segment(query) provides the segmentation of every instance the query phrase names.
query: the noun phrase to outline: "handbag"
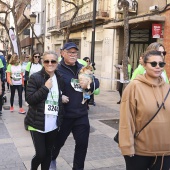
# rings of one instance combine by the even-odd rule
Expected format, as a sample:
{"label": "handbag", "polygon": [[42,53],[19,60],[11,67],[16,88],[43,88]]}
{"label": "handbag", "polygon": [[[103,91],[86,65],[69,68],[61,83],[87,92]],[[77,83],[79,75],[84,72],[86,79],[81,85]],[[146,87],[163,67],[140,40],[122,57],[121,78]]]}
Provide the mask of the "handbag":
{"label": "handbag", "polygon": [[[164,104],[169,94],[170,90],[170,87],[169,89],[164,99],[164,100],[161,105],[151,119],[137,132],[135,133],[134,137],[135,139],[138,135],[139,137],[139,135],[143,130],[155,117],[159,112],[162,107],[163,105],[164,107]],[[115,142],[119,144],[119,131],[118,131],[115,136],[114,139]]]}

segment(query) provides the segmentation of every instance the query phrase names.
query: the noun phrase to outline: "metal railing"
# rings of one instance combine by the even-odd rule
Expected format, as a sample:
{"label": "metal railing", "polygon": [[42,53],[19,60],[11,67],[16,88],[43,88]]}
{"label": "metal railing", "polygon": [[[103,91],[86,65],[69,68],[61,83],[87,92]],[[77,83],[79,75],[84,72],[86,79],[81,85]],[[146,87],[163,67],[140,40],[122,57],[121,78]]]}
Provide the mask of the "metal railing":
{"label": "metal railing", "polygon": [[50,31],[56,29],[60,29],[60,18],[56,16],[51,18],[50,18],[48,22],[47,20],[47,31]]}
{"label": "metal railing", "polygon": [[[80,9],[78,14],[74,20],[73,19],[73,24],[76,23],[78,23],[85,20],[92,20],[93,14],[93,1],[91,0],[87,2],[86,2],[82,8]],[[109,9],[109,4],[110,0],[98,0],[97,9],[96,17],[101,17],[106,18],[104,17],[109,17],[110,10]],[[69,24],[70,20],[74,13],[75,9],[74,7],[73,9],[71,9],[61,14],[60,22],[61,22],[60,26],[61,28],[67,26]]]}

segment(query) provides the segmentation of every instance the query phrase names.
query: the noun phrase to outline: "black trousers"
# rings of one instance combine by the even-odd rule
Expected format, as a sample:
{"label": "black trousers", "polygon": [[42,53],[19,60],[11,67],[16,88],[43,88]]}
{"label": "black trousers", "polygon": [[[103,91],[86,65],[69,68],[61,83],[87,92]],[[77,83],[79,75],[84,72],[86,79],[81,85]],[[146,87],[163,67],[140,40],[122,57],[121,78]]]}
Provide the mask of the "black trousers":
{"label": "black trousers", "polygon": [[35,155],[32,159],[31,164],[31,170],[37,170],[39,165],[41,164],[41,170],[49,170],[51,159],[52,153],[52,149],[54,145],[54,140],[56,136],[57,132],[57,128],[56,130],[46,133],[42,133],[35,131],[30,131],[33,142],[35,149]]}
{"label": "black trousers", "polygon": [[19,107],[22,108],[22,85],[12,85],[11,87],[10,85],[11,92],[10,103],[12,107],[14,102],[15,91],[17,88],[18,93],[19,103]]}
{"label": "black trousers", "polygon": [[156,157],[157,156],[151,157],[153,156],[142,156],[136,155],[132,157],[126,156],[124,156],[124,157],[126,164],[126,170],[160,170],[162,165],[162,170],[170,170],[170,156],[163,156],[165,157],[160,156]]}
{"label": "black trousers", "polygon": [[84,164],[86,156],[88,145],[88,143],[90,128],[88,116],[82,116],[84,117],[76,118],[64,118],[63,124],[61,126],[60,130],[57,135],[57,137],[55,141],[53,155],[52,160],[56,159],[59,154],[61,148],[64,144],[67,138],[71,132],[72,132],[75,142],[75,150],[73,164],[73,170],[83,170],[84,168]]}
{"label": "black trousers", "polygon": [[5,89],[5,82],[2,82],[2,94],[0,96],[0,111],[2,111],[2,107],[3,101],[2,102],[3,98]]}

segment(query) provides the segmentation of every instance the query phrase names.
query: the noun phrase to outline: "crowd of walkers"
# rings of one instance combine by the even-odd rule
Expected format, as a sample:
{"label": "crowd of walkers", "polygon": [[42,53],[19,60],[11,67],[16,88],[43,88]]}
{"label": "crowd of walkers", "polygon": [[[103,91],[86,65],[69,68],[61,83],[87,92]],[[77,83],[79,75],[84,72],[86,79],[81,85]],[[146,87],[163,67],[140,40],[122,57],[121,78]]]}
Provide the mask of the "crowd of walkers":
{"label": "crowd of walkers", "polygon": [[[70,133],[72,133],[75,141],[75,145],[73,163],[73,170],[84,170],[84,165],[88,146],[90,127],[88,115],[89,104],[90,98],[95,106],[94,97],[95,91],[99,90],[99,80],[93,76],[90,82],[90,88],[88,88],[89,82],[89,75],[83,76],[86,78],[79,79],[79,73],[82,68],[90,64],[90,58],[84,57],[85,64],[80,63],[81,61],[78,57],[78,48],[76,44],[72,42],[68,42],[60,49],[61,55],[59,59],[56,53],[52,51],[45,51],[42,56],[39,52],[35,52],[32,56],[25,55],[22,62],[17,54],[7,57],[6,66],[0,58],[0,69],[1,77],[0,86],[1,102],[3,97],[5,84],[7,79],[7,90],[11,92],[10,99],[10,110],[12,113],[15,109],[13,105],[14,103],[15,90],[18,90],[19,106],[18,112],[21,114],[26,114],[24,122],[25,126],[30,133],[35,149],[35,154],[31,161],[31,170],[37,170],[40,165],[42,170],[57,170],[56,160]],[[164,68],[166,51],[162,44],[157,42],[149,45],[145,52],[141,54],[139,66],[132,72],[131,65],[128,70],[129,78],[130,81],[123,91],[123,81],[119,87],[120,99],[120,114],[119,131],[117,135],[117,142],[125,161],[126,166],[126,170],[170,170],[170,138],[168,134],[170,126],[170,94],[169,80]],[[25,91],[25,104],[28,105],[28,112],[26,113],[22,106],[22,92]],[[84,96],[84,92],[88,92],[92,95],[86,103],[82,103]],[[123,66],[121,65],[116,69],[119,73]],[[0,107],[0,114],[2,114],[2,107]],[[93,71],[96,69],[93,67]]]}

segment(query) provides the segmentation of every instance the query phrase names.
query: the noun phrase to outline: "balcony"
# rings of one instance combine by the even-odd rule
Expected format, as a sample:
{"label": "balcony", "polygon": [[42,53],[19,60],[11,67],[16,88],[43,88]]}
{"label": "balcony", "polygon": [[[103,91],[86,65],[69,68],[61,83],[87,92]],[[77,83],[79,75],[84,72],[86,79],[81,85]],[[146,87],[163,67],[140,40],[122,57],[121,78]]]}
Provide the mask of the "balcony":
{"label": "balcony", "polygon": [[[86,26],[90,26],[93,16],[93,1],[90,0],[84,4],[83,8],[80,9],[78,14],[76,18],[73,20],[73,24],[75,27],[71,29],[76,29],[76,27],[77,27],[83,24],[83,25],[86,24]],[[99,0],[97,5],[96,18],[96,23],[103,23],[105,20],[109,20],[110,18],[109,2],[111,2],[108,0]],[[63,28],[67,27],[69,25],[71,17],[73,16],[75,10],[74,8],[61,14],[61,20],[60,27]]]}
{"label": "balcony", "polygon": [[60,21],[58,17],[56,16],[51,18],[47,21],[47,29],[48,33],[57,32],[59,32],[60,28]]}

